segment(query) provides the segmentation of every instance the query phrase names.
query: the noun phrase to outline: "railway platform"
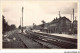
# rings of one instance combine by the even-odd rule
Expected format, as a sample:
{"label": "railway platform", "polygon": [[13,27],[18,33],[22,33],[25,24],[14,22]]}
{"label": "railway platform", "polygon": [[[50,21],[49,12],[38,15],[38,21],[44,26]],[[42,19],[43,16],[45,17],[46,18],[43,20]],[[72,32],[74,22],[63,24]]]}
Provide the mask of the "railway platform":
{"label": "railway platform", "polygon": [[38,31],[36,30],[35,32],[33,29],[33,32],[44,34],[57,36],[62,37],[70,38],[75,39],[77,39],[77,34],[73,35],[65,34],[61,34],[53,33],[49,33]]}

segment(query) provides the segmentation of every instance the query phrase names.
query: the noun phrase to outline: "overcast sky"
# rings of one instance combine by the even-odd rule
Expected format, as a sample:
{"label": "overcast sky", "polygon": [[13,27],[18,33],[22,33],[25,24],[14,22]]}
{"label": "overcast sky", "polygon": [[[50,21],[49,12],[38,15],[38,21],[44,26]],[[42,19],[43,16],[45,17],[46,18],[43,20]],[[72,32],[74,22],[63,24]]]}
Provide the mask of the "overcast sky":
{"label": "overcast sky", "polygon": [[72,9],[74,8],[76,18],[77,16],[77,3],[75,2],[64,2],[50,1],[3,1],[1,2],[2,6],[1,4],[2,9],[2,13],[5,17],[5,18],[9,24],[15,24],[17,26],[21,25],[20,24],[20,19],[22,16],[22,10],[21,12],[22,6],[24,7],[23,18],[24,22],[23,23],[24,26],[28,26],[33,24],[34,23],[38,25],[41,24],[41,20],[45,20],[46,22],[50,22],[51,21],[55,18],[57,18],[55,17],[59,18],[59,10],[61,12],[61,16],[65,16],[71,20]]}

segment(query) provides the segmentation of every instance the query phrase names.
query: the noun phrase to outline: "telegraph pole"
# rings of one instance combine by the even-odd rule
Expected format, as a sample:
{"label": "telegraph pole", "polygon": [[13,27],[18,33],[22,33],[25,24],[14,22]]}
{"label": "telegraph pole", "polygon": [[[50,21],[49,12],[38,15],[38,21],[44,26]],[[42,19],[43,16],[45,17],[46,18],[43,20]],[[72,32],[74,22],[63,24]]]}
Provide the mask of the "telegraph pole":
{"label": "telegraph pole", "polygon": [[74,33],[74,7],[73,9],[73,35]]}
{"label": "telegraph pole", "polygon": [[74,7],[73,9],[73,22],[74,20]]}
{"label": "telegraph pole", "polygon": [[23,32],[23,10],[24,8],[22,6],[22,34]]}
{"label": "telegraph pole", "polygon": [[22,29],[21,26],[21,16],[20,19],[20,31]]}

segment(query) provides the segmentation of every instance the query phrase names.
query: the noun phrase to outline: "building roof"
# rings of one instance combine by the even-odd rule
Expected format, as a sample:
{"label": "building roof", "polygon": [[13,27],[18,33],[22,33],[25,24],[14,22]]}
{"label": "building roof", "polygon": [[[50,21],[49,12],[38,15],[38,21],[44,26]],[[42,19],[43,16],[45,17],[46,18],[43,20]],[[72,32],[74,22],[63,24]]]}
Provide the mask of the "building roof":
{"label": "building roof", "polygon": [[57,18],[53,20],[49,23],[52,23],[50,24],[57,23],[63,19],[65,19],[71,22],[69,19],[64,16],[64,17]]}

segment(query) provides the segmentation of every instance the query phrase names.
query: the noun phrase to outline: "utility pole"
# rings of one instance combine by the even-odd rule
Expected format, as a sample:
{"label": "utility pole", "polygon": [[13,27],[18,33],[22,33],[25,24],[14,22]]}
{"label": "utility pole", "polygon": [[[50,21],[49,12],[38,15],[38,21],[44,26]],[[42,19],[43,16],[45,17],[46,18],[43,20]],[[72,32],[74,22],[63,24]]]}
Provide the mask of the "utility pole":
{"label": "utility pole", "polygon": [[73,9],[73,35],[74,33],[74,7]]}
{"label": "utility pole", "polygon": [[22,29],[21,26],[21,16],[20,19],[20,31]]}
{"label": "utility pole", "polygon": [[23,32],[23,10],[24,8],[22,6],[22,34]]}
{"label": "utility pole", "polygon": [[73,22],[74,20],[74,7],[73,9]]}

